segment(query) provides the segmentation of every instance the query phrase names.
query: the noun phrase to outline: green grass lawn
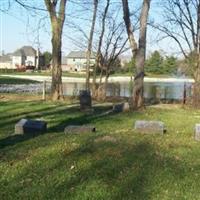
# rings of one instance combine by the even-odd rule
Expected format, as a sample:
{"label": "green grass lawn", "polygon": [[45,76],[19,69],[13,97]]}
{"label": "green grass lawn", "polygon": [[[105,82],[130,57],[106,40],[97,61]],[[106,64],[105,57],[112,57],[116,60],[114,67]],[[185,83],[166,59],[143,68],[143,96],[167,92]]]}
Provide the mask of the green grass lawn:
{"label": "green grass lawn", "polygon": [[30,80],[24,79],[14,78],[8,77],[4,77],[0,76],[0,84],[26,84],[37,83],[37,81]]}
{"label": "green grass lawn", "polygon": [[[7,73],[5,72],[0,74],[3,75],[22,75],[37,76],[50,76],[52,75],[50,71],[46,71],[38,72],[34,71],[36,72],[17,72]],[[66,72],[62,72],[62,75],[65,77],[74,77],[81,78],[85,78],[85,74],[78,73],[74,72],[75,73]]]}
{"label": "green grass lawn", "polygon": [[[86,115],[80,112],[76,104],[41,102],[43,101],[10,100],[2,99],[0,102],[0,195],[2,200],[6,199],[65,199],[69,200],[73,199],[80,200],[132,200],[136,199],[141,200],[148,200],[152,199],[161,200],[180,200],[184,199],[191,200],[200,199],[200,143],[194,141],[193,137],[194,127],[195,123],[200,122],[200,110],[184,109],[178,106],[149,107],[143,111],[131,113],[115,114],[104,116],[100,114],[111,108],[107,105],[95,105],[95,114],[91,115]],[[20,118],[41,119],[48,121],[48,129],[47,133],[32,138],[28,136],[12,136],[15,124]],[[133,124],[138,119],[157,120],[161,120],[166,124],[167,132],[164,136],[156,135],[142,135],[134,131]],[[94,124],[97,129],[96,133],[88,133],[77,135],[67,135],[63,133],[64,127],[70,124]]]}
{"label": "green grass lawn", "polygon": [[[47,71],[44,71],[40,72],[20,72],[6,73],[2,73],[2,75],[21,75],[38,76],[51,76],[51,72]],[[84,78],[86,77],[85,74],[78,73],[74,72],[70,73],[71,72],[64,72],[62,73],[63,77],[69,77]],[[171,75],[159,74],[161,75],[157,74],[146,73],[146,76],[144,77],[161,78],[168,78],[172,77]],[[117,72],[115,73],[110,75],[110,77],[115,77],[122,76],[129,77],[133,76],[133,73],[129,72],[123,73]],[[99,75],[96,76],[99,77]],[[91,77],[92,79],[92,74]]]}

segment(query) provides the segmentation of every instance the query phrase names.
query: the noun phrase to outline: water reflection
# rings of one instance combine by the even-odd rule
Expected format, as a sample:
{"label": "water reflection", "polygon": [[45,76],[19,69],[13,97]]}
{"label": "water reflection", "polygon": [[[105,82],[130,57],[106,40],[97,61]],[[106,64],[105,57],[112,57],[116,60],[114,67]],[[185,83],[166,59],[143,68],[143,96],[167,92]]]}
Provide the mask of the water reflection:
{"label": "water reflection", "polygon": [[[186,84],[186,93],[189,98],[191,95],[191,88],[192,84],[190,83],[186,83],[182,82],[176,83],[156,82],[145,82],[144,85],[144,95],[145,99],[149,99],[156,100],[154,99],[161,100],[181,100],[183,99],[184,89],[184,84]],[[131,96],[130,89],[130,85],[127,81],[122,83],[109,83],[106,92],[107,96],[112,96],[129,97]],[[85,88],[85,84],[83,83],[63,83],[63,89],[64,95],[69,96],[78,96],[80,90],[84,90]]]}

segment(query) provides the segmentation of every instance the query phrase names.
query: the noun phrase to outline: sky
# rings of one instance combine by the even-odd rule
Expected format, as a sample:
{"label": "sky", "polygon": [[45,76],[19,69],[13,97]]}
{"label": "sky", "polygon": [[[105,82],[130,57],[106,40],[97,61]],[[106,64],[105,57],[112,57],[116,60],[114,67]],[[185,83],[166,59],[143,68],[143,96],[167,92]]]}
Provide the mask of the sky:
{"label": "sky", "polygon": [[[17,49],[25,45],[30,45],[35,48],[39,48],[41,52],[47,51],[51,51],[51,31],[50,24],[47,12],[41,11],[37,11],[37,13],[33,13],[28,11],[21,7],[12,0],[11,0],[11,6],[9,10],[5,12],[0,11],[0,52],[3,51],[6,53],[12,53]],[[66,25],[64,26],[63,39],[63,44],[62,51],[65,56],[68,53],[73,50],[80,50],[80,44],[85,42],[86,44],[86,39],[84,38],[83,33],[81,33],[74,28],[70,26],[72,22],[77,25],[81,27],[84,31],[86,35],[89,33],[90,21],[92,12],[91,11],[92,7],[85,4],[80,6],[77,4],[68,3],[67,8]],[[175,55],[179,50],[175,43],[170,39],[163,40],[158,43],[156,41],[159,36],[158,32],[150,28],[148,29],[147,48],[147,54],[149,54],[155,50],[159,50],[163,52],[163,54]],[[150,18],[153,18],[159,21],[161,17],[162,12],[160,8],[156,6],[153,1],[151,7],[150,14]],[[42,0],[23,0],[26,4],[33,5],[38,8],[45,8],[44,1]],[[5,9],[7,4],[8,0],[0,0],[0,10]],[[112,7],[113,10],[114,8],[121,4],[121,0],[114,0]],[[101,26],[97,21],[96,25],[97,29]],[[122,20],[122,15],[119,15],[120,20]],[[103,9],[101,4],[99,10]],[[128,7],[132,7],[131,2]]]}

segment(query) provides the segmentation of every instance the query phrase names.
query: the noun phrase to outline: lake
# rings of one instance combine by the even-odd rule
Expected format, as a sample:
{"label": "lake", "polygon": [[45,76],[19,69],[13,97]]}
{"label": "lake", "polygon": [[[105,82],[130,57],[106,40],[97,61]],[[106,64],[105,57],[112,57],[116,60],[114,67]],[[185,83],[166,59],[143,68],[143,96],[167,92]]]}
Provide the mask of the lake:
{"label": "lake", "polygon": [[[152,100],[181,100],[183,99],[184,91],[184,86],[186,89],[186,93],[187,97],[191,97],[191,91],[192,83],[188,82],[145,82],[144,85],[144,95],[145,99]],[[107,96],[130,97],[131,95],[130,90],[130,86],[129,82],[122,82],[120,83],[109,83],[106,92]],[[78,96],[80,90],[84,90],[85,88],[85,84],[83,83],[63,83],[63,89],[64,95],[69,96]]]}
{"label": "lake", "polygon": [[[144,88],[144,95],[145,99],[153,102],[162,100],[171,101],[179,101],[183,99],[184,91],[184,86],[186,89],[186,93],[187,97],[191,97],[192,93],[192,86],[193,80],[186,78],[177,78],[173,77],[169,78],[153,78],[145,77]],[[109,77],[110,84],[109,82],[106,92],[107,96],[127,97],[131,97],[130,88],[130,77]],[[63,77],[63,91],[65,96],[78,96],[80,91],[85,89],[85,79],[83,78]],[[0,92],[13,92],[20,93],[22,92],[41,93],[42,89],[42,84],[35,84],[34,87],[30,85],[31,86],[25,85],[0,85]],[[51,77],[49,76],[22,76],[16,75],[12,77],[19,78],[24,78],[32,80],[36,80],[41,82],[46,81],[47,83],[47,92],[49,93],[50,89],[50,85]],[[30,91],[30,87],[32,88]]]}

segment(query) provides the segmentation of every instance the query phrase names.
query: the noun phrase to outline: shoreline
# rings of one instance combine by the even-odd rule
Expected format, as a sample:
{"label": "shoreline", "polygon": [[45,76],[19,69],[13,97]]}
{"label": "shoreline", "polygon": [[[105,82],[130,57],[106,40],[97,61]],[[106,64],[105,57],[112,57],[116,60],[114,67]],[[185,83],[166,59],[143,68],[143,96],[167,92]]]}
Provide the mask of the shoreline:
{"label": "shoreline", "polygon": [[[182,82],[190,83],[194,83],[194,79],[188,78],[157,78],[145,77],[144,80],[144,82],[158,82],[175,83],[184,83]],[[4,77],[8,77],[15,78],[32,80],[40,82],[47,81],[47,82],[51,82],[51,76],[43,76],[35,75],[37,76],[21,75],[0,75],[0,76]],[[119,76],[115,77],[110,77],[108,81],[108,82],[112,83],[121,82],[126,82],[126,83],[130,81],[131,79],[131,77],[123,76]],[[83,83],[85,82],[85,78],[71,77],[62,77],[62,79],[63,83],[72,82]],[[98,81],[99,81],[98,77],[97,80]],[[92,81],[92,79],[89,80]]]}

